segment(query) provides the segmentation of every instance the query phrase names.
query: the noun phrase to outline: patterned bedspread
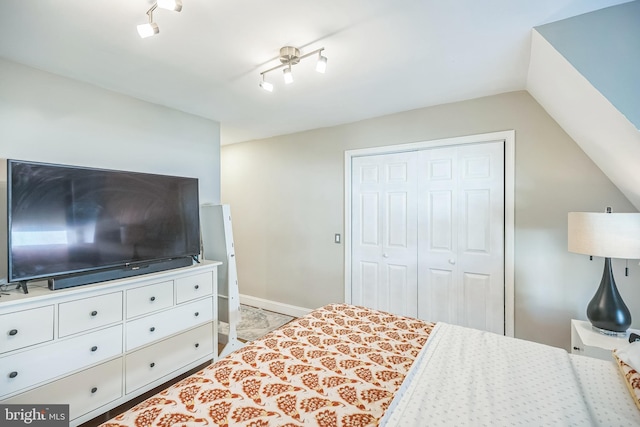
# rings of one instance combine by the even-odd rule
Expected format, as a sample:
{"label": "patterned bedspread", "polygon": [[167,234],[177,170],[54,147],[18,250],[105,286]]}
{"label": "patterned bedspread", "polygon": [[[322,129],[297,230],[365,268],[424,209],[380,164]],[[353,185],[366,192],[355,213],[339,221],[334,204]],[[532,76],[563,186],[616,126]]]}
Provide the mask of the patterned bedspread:
{"label": "patterned bedspread", "polygon": [[424,344],[435,324],[346,304],[331,304],[293,321],[172,386],[102,425],[102,427],[129,426],[261,426],[294,426],[309,425],[345,427],[377,425]]}

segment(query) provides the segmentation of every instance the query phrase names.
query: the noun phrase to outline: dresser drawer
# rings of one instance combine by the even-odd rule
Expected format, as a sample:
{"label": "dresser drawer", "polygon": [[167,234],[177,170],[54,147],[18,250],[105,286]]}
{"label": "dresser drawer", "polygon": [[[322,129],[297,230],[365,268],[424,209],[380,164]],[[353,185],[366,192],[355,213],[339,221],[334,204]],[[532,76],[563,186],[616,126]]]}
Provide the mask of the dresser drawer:
{"label": "dresser drawer", "polygon": [[181,368],[190,363],[207,356],[213,357],[213,323],[208,323],[184,333],[131,353],[126,356],[125,369],[125,377],[126,393],[129,393]]}
{"label": "dresser drawer", "polygon": [[201,297],[212,294],[214,281],[212,272],[204,273],[180,278],[176,280],[176,300],[178,304]]}
{"label": "dresser drawer", "polygon": [[54,305],[26,310],[0,315],[0,353],[3,353],[40,343],[52,340],[54,329]]}
{"label": "dresser drawer", "polygon": [[108,294],[59,304],[59,325],[58,329],[59,337],[64,337],[76,333],[108,325],[122,320],[123,316],[122,291]]}
{"label": "dresser drawer", "polygon": [[91,365],[121,354],[122,350],[122,325],[117,325],[109,328],[85,334],[69,339],[56,341],[51,344],[0,358],[0,397],[25,389],[39,383]]}
{"label": "dresser drawer", "polygon": [[208,298],[172,308],[159,313],[154,314],[128,322],[126,326],[126,350],[130,350],[163,338],[202,323],[212,321],[213,317],[213,303],[212,298]]}
{"label": "dresser drawer", "polygon": [[12,397],[2,403],[9,404],[70,404],[70,419],[72,420],[111,402],[116,400],[122,396],[122,378],[123,358],[118,358],[53,382],[28,392]]}
{"label": "dresser drawer", "polygon": [[173,304],[173,281],[168,281],[132,289],[126,291],[126,317],[130,318],[171,307]]}

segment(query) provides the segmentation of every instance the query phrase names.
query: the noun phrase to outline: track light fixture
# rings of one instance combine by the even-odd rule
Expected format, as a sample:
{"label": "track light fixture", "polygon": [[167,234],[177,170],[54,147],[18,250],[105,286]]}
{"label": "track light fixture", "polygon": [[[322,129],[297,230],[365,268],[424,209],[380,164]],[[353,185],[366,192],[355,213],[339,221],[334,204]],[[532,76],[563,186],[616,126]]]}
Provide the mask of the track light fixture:
{"label": "track light fixture", "polygon": [[288,66],[288,67],[283,70],[285,84],[289,84],[293,82],[293,76],[291,68],[291,65]]}
{"label": "track light fixture", "polygon": [[318,49],[303,55],[301,55],[299,48],[288,46],[280,48],[280,57],[279,57],[281,64],[266,70],[260,73],[262,79],[259,86],[270,92],[273,91],[273,85],[265,80],[265,74],[283,68],[284,83],[289,84],[293,82],[292,66],[298,64],[303,59],[318,54],[318,57],[316,65],[316,71],[323,73],[326,71],[327,58],[321,54],[324,50],[324,48]]}
{"label": "track light fixture", "polygon": [[167,10],[179,12],[182,10],[182,0],[157,0],[157,5],[161,8]]}
{"label": "track light fixture", "polygon": [[148,23],[137,25],[137,31],[141,38],[146,38],[154,35],[159,33],[159,28],[157,24],[153,21],[153,12],[158,8],[179,12],[182,10],[182,0],[158,0],[146,13],[149,19]]}
{"label": "track light fixture", "polygon": [[318,59],[316,65],[316,71],[321,73],[325,73],[327,64],[327,59],[324,55],[323,57],[320,51],[318,54]]}
{"label": "track light fixture", "polygon": [[270,83],[264,80],[264,76],[263,74],[263,79],[260,83],[260,87],[269,92],[272,92],[273,90],[273,84]]}

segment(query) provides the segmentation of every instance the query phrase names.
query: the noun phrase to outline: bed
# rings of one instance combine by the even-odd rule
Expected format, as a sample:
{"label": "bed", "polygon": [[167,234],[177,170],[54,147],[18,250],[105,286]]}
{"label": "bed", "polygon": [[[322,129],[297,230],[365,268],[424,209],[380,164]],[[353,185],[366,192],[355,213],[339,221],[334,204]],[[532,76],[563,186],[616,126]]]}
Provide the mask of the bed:
{"label": "bed", "polygon": [[560,349],[444,323],[433,323],[346,304],[329,304],[287,324],[171,386],[105,423],[101,427],[132,426],[299,426],[304,425],[337,426],[516,425],[640,425],[640,414],[613,359],[608,362],[570,354]]}

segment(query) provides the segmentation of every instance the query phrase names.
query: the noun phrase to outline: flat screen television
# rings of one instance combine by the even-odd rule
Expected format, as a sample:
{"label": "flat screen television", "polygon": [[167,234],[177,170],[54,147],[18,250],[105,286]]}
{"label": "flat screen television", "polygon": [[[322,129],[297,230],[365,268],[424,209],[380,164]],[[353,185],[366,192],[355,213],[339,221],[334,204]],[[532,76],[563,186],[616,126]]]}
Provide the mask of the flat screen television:
{"label": "flat screen television", "polygon": [[181,177],[32,162],[8,159],[7,163],[8,251],[8,282],[21,284],[26,293],[26,283],[34,279],[48,280],[50,288],[57,289],[191,265],[200,253],[198,178]]}

